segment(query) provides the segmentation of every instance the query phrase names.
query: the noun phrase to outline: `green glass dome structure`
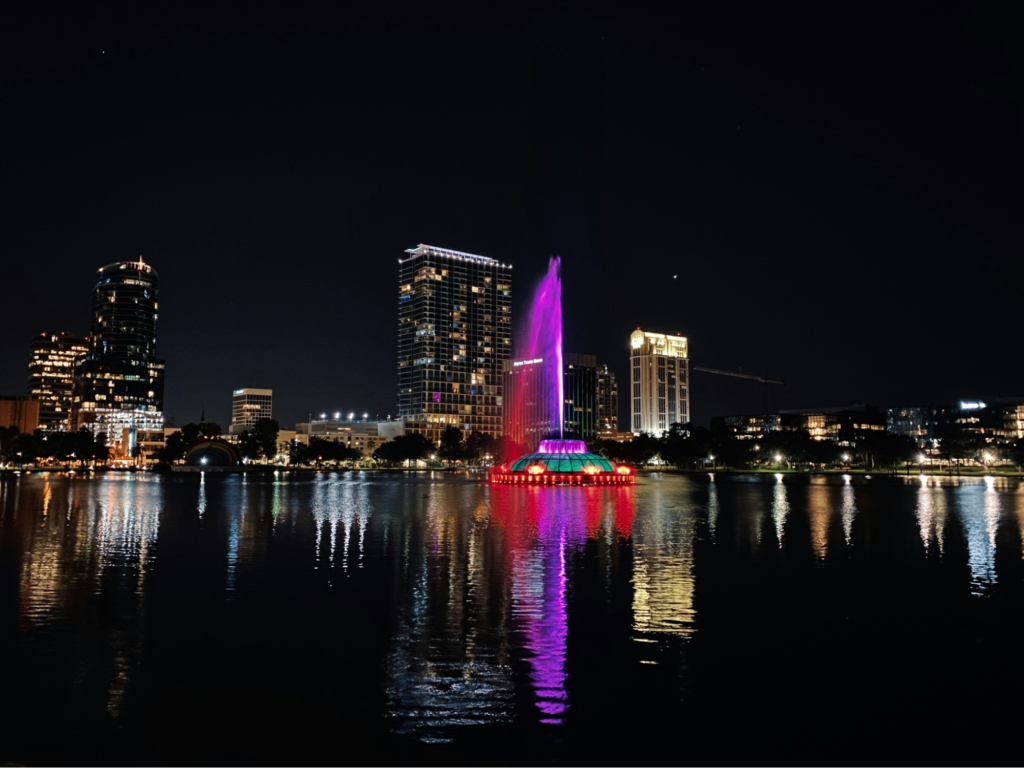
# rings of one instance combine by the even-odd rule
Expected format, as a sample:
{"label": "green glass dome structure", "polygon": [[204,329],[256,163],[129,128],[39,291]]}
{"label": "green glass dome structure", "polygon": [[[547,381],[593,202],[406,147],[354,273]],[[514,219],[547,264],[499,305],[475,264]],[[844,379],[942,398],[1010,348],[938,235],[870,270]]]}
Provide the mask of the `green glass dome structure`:
{"label": "green glass dome structure", "polygon": [[626,466],[617,466],[600,455],[588,452],[584,442],[577,440],[546,440],[541,442],[537,451],[520,457],[508,468],[495,466],[489,474],[491,482],[502,483],[557,484],[634,484],[634,471]]}
{"label": "green glass dome structure", "polygon": [[[578,453],[554,452],[540,450],[536,452],[522,456],[511,465],[510,471],[515,472],[525,471],[528,466],[540,464],[544,466],[548,472],[584,472],[586,467],[595,467],[602,472],[614,472],[615,468],[608,460],[597,454],[585,452]],[[542,442],[541,448],[545,447]]]}

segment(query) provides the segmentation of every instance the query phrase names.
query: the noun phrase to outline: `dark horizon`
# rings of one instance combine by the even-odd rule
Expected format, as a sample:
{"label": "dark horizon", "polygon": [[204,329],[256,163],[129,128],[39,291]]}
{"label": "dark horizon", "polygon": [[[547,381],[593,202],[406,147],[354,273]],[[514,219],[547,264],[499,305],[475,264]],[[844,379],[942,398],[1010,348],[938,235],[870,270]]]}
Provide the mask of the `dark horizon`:
{"label": "dark horizon", "polygon": [[[420,242],[513,263],[513,324],[518,322],[551,254],[562,256],[566,352],[593,354],[615,371],[622,396],[628,384],[628,334],[636,327],[689,337],[692,364],[781,377],[788,384],[772,389],[771,408],[945,403],[965,398],[1024,395],[1024,360],[1013,350],[1020,277],[1024,115],[1019,28],[1011,18],[974,8],[890,9],[884,18],[757,10],[685,10],[670,18],[640,7],[564,6],[497,17],[446,9],[253,11],[242,18],[179,7],[167,11],[86,4],[49,19],[33,8],[6,9],[0,75],[8,100],[4,249],[0,394],[25,394],[31,338],[41,332],[88,334],[90,291],[96,268],[142,255],[162,280],[156,354],[168,363],[164,413],[181,425],[200,416],[228,425],[232,389],[273,388],[274,414],[284,428],[322,410],[396,415],[397,258]],[[760,384],[696,373],[691,398],[694,421],[761,410]],[[628,398],[620,396],[620,425],[628,422]]]}

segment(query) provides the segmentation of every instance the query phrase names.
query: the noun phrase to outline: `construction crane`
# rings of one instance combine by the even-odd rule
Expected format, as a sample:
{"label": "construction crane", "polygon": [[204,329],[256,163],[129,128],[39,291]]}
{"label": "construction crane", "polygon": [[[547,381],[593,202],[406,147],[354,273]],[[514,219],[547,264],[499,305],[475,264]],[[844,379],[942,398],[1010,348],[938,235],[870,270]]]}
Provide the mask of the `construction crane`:
{"label": "construction crane", "polygon": [[767,377],[767,373],[763,376],[759,376],[751,374],[746,374],[741,371],[737,372],[723,370],[697,366],[691,366],[691,370],[746,379],[756,381],[762,383],[762,412],[767,414],[767,389],[768,385],[785,385],[784,380],[772,379]]}

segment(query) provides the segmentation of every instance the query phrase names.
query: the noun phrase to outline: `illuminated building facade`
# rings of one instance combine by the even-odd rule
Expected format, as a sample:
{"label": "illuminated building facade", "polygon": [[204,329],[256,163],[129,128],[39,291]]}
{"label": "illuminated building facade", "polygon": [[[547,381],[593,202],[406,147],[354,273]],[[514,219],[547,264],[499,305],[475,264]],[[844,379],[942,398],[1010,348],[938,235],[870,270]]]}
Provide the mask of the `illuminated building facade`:
{"label": "illuminated building facade", "polygon": [[825,440],[844,446],[854,446],[861,440],[873,433],[886,432],[886,414],[876,407],[869,405],[858,404],[844,407],[780,411],[781,427],[785,431],[805,432],[813,439],[819,441]]}
{"label": "illuminated building facade", "polygon": [[559,429],[558,413],[553,409],[552,399],[548,396],[551,391],[549,384],[550,366],[545,365],[542,357],[526,360],[508,360],[504,362],[503,379],[504,398],[506,405],[504,412],[504,434],[514,442],[532,451],[549,435],[555,435]]}
{"label": "illuminated building facade", "polygon": [[646,432],[658,437],[668,430],[673,423],[686,423],[690,422],[688,345],[686,337],[647,332],[639,328],[630,335],[631,359],[631,429],[634,434]]}
{"label": "illuminated building facade", "polygon": [[619,428],[618,415],[618,391],[614,372],[610,371],[607,365],[603,364],[598,366],[597,373],[597,428],[599,432],[617,433]]}
{"label": "illuminated building facade", "polygon": [[951,432],[961,432],[979,437],[990,443],[1008,443],[1024,438],[1024,397],[991,397],[993,398],[961,400],[949,405],[889,408],[887,412],[887,428],[890,433],[912,437],[922,446],[934,441],[940,441]]}
{"label": "illuminated building facade", "polygon": [[232,406],[232,419],[229,428],[229,434],[236,435],[252,429],[258,419],[272,419],[272,390],[266,389],[243,388],[233,391]]}
{"label": "illuminated building facade", "polygon": [[155,452],[163,443],[164,361],[155,358],[156,333],[158,313],[158,277],[156,271],[140,258],[137,262],[121,262],[108,265],[98,270],[93,288],[91,329],[88,353],[76,363],[72,421],[74,429],[85,426],[98,436],[103,434],[114,461],[129,461],[138,445],[142,460],[155,460]]}
{"label": "illuminated building facade", "polygon": [[454,425],[467,434],[473,430],[496,437],[502,435],[503,367],[511,352],[511,266],[495,259],[421,244],[406,251],[407,257],[399,260],[398,325],[398,409],[407,431],[425,434],[436,443],[447,426]]}
{"label": "illuminated building facade", "polygon": [[88,339],[64,333],[56,334],[43,333],[32,339],[29,367],[28,395],[39,402],[39,428],[48,432],[69,431],[74,395],[74,374],[76,361],[89,351]]}
{"label": "illuminated building facade", "polygon": [[598,368],[595,356],[569,353],[565,353],[563,358],[564,374],[563,394],[564,402],[563,429],[565,437],[574,436],[586,441],[595,439],[597,435],[598,395]]}
{"label": "illuminated building facade", "polygon": [[0,428],[16,428],[22,434],[31,434],[39,427],[40,402],[32,398],[20,396],[0,396]]}

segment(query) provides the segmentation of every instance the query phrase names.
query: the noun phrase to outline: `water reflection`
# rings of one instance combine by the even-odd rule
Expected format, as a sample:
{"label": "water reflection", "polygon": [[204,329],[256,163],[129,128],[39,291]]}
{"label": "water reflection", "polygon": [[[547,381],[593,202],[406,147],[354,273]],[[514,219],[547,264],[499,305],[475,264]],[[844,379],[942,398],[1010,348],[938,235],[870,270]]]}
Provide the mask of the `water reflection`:
{"label": "water reflection", "polygon": [[848,547],[851,544],[853,523],[857,515],[857,509],[855,501],[855,495],[851,480],[851,475],[845,474],[842,476],[844,483],[842,490],[841,515],[845,541]]}
{"label": "water reflection", "polygon": [[776,472],[775,477],[776,482],[774,488],[772,503],[772,516],[775,526],[776,538],[780,548],[783,546],[785,532],[785,525],[790,509],[786,488],[783,482],[783,475]]}
{"label": "water reflection", "polygon": [[832,492],[824,477],[811,478],[811,483],[807,495],[807,505],[810,527],[811,545],[814,556],[819,562],[823,562],[827,556],[829,528],[833,510],[830,497]]}
{"label": "water reflection", "polygon": [[358,567],[362,568],[366,525],[372,510],[368,497],[368,486],[362,483],[354,482],[337,477],[325,478],[318,476],[313,492],[311,507],[315,528],[315,556],[317,561],[321,561],[321,544],[325,527],[329,536],[328,567],[334,569],[338,544],[338,533],[341,528],[342,541],[339,558],[343,573],[348,574],[354,527],[358,541],[356,557]]}
{"label": "water reflection", "polygon": [[940,483],[930,481],[928,477],[922,474],[920,478],[916,510],[916,514],[921,538],[927,552],[933,542],[937,544],[940,556],[944,553],[945,540],[944,535],[947,513],[945,491]]}
{"label": "water reflection", "polygon": [[695,581],[693,548],[696,531],[696,509],[675,507],[656,490],[654,496],[642,509],[642,519],[635,527],[633,535],[633,605],[634,629],[640,632],[673,633],[688,639],[693,633],[696,619],[694,604]]}
{"label": "water reflection", "polygon": [[995,566],[996,533],[1001,512],[1000,500],[992,477],[986,477],[984,485],[968,484],[957,489],[957,510],[966,535],[968,550],[968,563],[971,575],[971,591],[973,595],[984,596],[996,582],[997,578]]}
{"label": "water reflection", "polygon": [[[172,656],[179,619],[193,611],[219,627],[224,646],[280,620],[280,601],[302,600],[310,648],[345,645],[350,663],[384,675],[386,694],[372,712],[393,730],[428,742],[458,739],[464,729],[502,723],[566,739],[595,710],[680,700],[679,694],[705,696],[700,686],[686,687],[691,662],[708,681],[720,641],[758,631],[779,600],[806,600],[809,614],[853,591],[869,624],[872,600],[883,604],[885,621],[901,621],[871,579],[880,552],[938,595],[952,583],[960,594],[988,595],[1012,585],[1024,540],[1024,485],[1010,480],[875,479],[869,485],[845,476],[827,481],[791,476],[735,477],[719,474],[706,484],[683,477],[650,478],[629,488],[491,487],[442,475],[396,479],[374,474],[228,475],[209,473],[167,478],[125,475],[76,480],[60,473],[0,477],[0,550],[14,552],[8,615],[29,661],[66,687],[57,693],[73,712],[131,727],[134,702],[174,684],[159,669]],[[271,687],[287,676],[285,663],[259,650],[260,663],[281,665],[253,685]],[[946,523],[964,531],[964,546],[946,547]],[[835,558],[841,535],[849,548],[856,523],[859,546]],[[819,591],[792,588],[803,577],[830,587]],[[332,684],[350,679],[330,670],[323,675]],[[852,571],[859,579],[850,590],[841,588]],[[997,531],[1001,521],[1011,527],[1000,543]],[[761,578],[778,589],[757,592]],[[302,692],[313,697],[320,677]],[[223,611],[225,598],[240,604]]]}

